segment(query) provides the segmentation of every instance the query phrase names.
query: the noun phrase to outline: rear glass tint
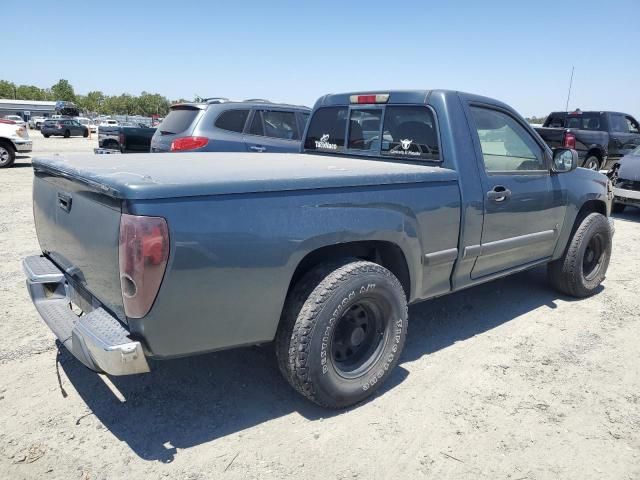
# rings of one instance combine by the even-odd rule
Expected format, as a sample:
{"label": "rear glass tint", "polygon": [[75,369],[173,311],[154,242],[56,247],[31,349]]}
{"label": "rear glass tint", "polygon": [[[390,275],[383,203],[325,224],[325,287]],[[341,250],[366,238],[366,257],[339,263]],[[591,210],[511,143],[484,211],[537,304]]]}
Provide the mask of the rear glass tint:
{"label": "rear glass tint", "polygon": [[305,149],[321,151],[335,151],[344,149],[347,114],[348,110],[347,107],[325,107],[317,110],[311,118],[305,142]]}
{"label": "rear glass tint", "polygon": [[352,110],[350,115],[348,149],[375,151],[380,150],[380,126],[382,118],[382,109],[363,109],[359,110]]}
{"label": "rear glass tint", "polygon": [[200,111],[199,109],[187,108],[189,109],[181,108],[172,109],[159,127],[160,132],[163,134],[175,134],[182,133],[190,127]]}
{"label": "rear glass tint", "polygon": [[247,118],[249,114],[249,110],[243,109],[235,109],[222,112],[215,121],[215,127],[225,130],[240,133],[243,131]]}
{"label": "rear glass tint", "polygon": [[431,160],[440,160],[440,156],[436,126],[432,111],[426,107],[412,106],[387,106],[385,113],[381,153],[386,156],[409,158],[415,158]]}

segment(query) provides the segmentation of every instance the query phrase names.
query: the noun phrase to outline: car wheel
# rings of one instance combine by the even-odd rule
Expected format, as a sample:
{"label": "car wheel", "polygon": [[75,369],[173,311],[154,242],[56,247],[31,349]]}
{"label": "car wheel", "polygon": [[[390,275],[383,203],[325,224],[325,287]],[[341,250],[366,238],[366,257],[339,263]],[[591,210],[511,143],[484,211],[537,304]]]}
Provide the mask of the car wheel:
{"label": "car wheel", "polygon": [[10,167],[14,164],[15,160],[15,150],[9,145],[5,143],[0,143],[0,168],[5,168]]}
{"label": "car wheel", "polygon": [[596,156],[589,156],[585,161],[583,166],[585,168],[597,171],[601,170],[600,169],[600,159]]}
{"label": "car wheel", "polygon": [[600,213],[590,213],[581,220],[563,256],[557,260],[548,264],[548,276],[551,283],[556,289],[565,294],[580,298],[590,296],[596,293],[599,286],[605,278],[611,255],[611,230],[608,219]]}
{"label": "car wheel", "polygon": [[48,138],[51,136],[48,134],[43,134],[44,138]]}
{"label": "car wheel", "polygon": [[276,338],[276,352],[280,369],[287,380],[298,392],[319,405],[331,408],[343,408],[359,402],[373,394],[389,376],[397,364],[405,342],[407,327],[407,302],[402,286],[392,272],[377,264],[366,261],[356,260],[318,267],[303,277],[288,296]]}
{"label": "car wheel", "polygon": [[84,130],[83,133],[83,137],[86,138],[90,135],[89,134],[88,130]]}
{"label": "car wheel", "polygon": [[69,138],[70,136],[70,132],[69,130],[65,130],[64,134],[64,138]]}
{"label": "car wheel", "polygon": [[619,203],[614,202],[612,208],[612,212],[615,213],[621,213],[625,210],[626,206],[625,204]]}

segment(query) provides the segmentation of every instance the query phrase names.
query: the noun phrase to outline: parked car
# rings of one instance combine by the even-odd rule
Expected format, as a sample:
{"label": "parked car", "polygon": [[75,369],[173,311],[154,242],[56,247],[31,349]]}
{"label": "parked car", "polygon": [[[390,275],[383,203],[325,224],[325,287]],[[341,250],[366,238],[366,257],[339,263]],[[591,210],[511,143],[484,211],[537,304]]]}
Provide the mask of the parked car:
{"label": "parked car", "polygon": [[637,147],[635,150],[624,156],[614,168],[612,172],[613,190],[614,196],[613,211],[620,214],[628,206],[640,207],[640,147]]}
{"label": "parked car", "polygon": [[[577,152],[566,149],[551,151],[515,111],[499,101],[470,94],[438,90],[325,95],[315,105],[303,143],[304,154],[184,153],[178,161],[166,154],[137,154],[106,162],[98,156],[34,158],[34,219],[42,254],[24,259],[29,294],[42,317],[66,348],[87,367],[113,375],[148,372],[149,358],[164,359],[274,341],[280,369],[296,391],[325,407],[344,407],[366,399],[389,377],[400,357],[407,332],[407,304],[433,298],[546,263],[551,283],[564,294],[583,298],[597,293],[610,261],[613,229],[608,218],[613,192],[605,175],[577,167]],[[190,114],[176,117],[170,125],[193,123]],[[224,105],[216,117],[247,105]],[[200,106],[180,110],[205,115]],[[68,305],[73,304],[84,313],[79,317]]]}
{"label": "parked car", "polygon": [[106,149],[117,150],[123,153],[129,153],[150,152],[150,147],[151,139],[157,129],[149,127],[131,124],[132,125],[112,126],[105,126],[101,127],[98,134],[99,144],[99,148]]}
{"label": "parked car", "polygon": [[89,131],[93,133],[97,132],[97,128],[96,126],[90,118],[86,117],[75,117],[74,120],[86,127]]}
{"label": "parked car", "polygon": [[535,129],[551,148],[561,147],[572,148],[578,150],[579,160],[579,165],[594,170],[609,169],[622,157],[640,145],[640,127],[637,121],[630,115],[624,113],[600,111],[583,111],[577,110],[573,112],[553,112],[547,118],[543,127]]}
{"label": "parked car", "polygon": [[46,118],[42,116],[38,116],[36,117],[31,117],[29,121],[29,127],[32,129],[37,129],[39,130],[43,122],[46,121]]}
{"label": "parked car", "polygon": [[58,115],[65,117],[78,117],[80,114],[79,110],[76,105],[72,102],[68,101],[57,101],[54,108]]}
{"label": "parked car", "polygon": [[21,126],[26,126],[26,123],[21,116],[17,115],[4,115],[6,116],[2,117],[4,120],[8,120],[12,121]]}
{"label": "parked car", "polygon": [[41,127],[41,132],[44,137],[48,138],[51,136],[63,136],[67,138],[71,136],[79,136],[88,137],[89,132],[87,127],[81,124],[76,120],[68,118],[60,118],[62,119],[46,120]]}
{"label": "parked car", "polygon": [[173,105],[169,113],[158,128],[151,142],[151,152],[214,151],[289,152],[299,152],[303,132],[310,110],[306,107],[271,103],[263,100],[251,100],[240,102],[229,101],[225,99],[214,99],[201,103],[188,103]]}
{"label": "parked car", "polygon": [[32,151],[32,144],[26,127],[18,124],[11,120],[0,120],[0,168],[4,168],[11,167],[15,161],[16,153],[28,153]]}

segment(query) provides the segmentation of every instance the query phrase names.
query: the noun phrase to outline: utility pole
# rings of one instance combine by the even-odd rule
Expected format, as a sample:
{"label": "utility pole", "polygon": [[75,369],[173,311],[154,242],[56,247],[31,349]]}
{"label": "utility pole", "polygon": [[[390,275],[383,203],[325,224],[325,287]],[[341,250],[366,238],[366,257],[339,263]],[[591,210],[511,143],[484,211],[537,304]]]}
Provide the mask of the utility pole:
{"label": "utility pole", "polygon": [[572,85],[574,73],[574,66],[572,66],[570,81],[567,99],[566,102],[565,111],[568,111],[568,107],[570,99]]}

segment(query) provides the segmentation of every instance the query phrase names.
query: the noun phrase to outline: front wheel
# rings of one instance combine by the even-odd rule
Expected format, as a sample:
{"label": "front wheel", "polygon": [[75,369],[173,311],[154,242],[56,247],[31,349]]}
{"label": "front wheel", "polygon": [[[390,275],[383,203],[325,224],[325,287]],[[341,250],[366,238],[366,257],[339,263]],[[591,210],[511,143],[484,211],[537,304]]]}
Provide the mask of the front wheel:
{"label": "front wheel", "polygon": [[44,138],[48,138],[51,136],[48,134],[43,134]]}
{"label": "front wheel", "polygon": [[0,168],[6,168],[10,167],[14,164],[15,160],[15,150],[10,146],[1,142],[0,147]]}
{"label": "front wheel", "polygon": [[584,168],[591,169],[589,170],[599,171],[600,169],[600,159],[596,156],[590,156],[585,160],[584,167]]}
{"label": "front wheel", "polygon": [[68,130],[67,129],[64,133],[64,138],[69,138],[70,136],[70,131]]}
{"label": "front wheel", "polygon": [[316,268],[301,279],[288,296],[276,339],[276,351],[280,368],[284,376],[297,391],[319,405],[331,408],[343,408],[359,402],[372,395],[389,376],[397,364],[405,342],[407,327],[407,305],[404,290],[395,276],[386,268],[368,261],[353,260]]}
{"label": "front wheel", "polygon": [[611,229],[607,218],[599,213],[590,213],[583,218],[575,231],[563,256],[559,259],[552,262],[548,265],[548,276],[551,283],[556,289],[565,294],[580,298],[591,296],[597,292],[599,286],[605,278],[611,255],[612,241]]}
{"label": "front wheel", "polygon": [[86,138],[89,136],[89,132],[88,130],[84,130],[83,133],[83,137]]}

